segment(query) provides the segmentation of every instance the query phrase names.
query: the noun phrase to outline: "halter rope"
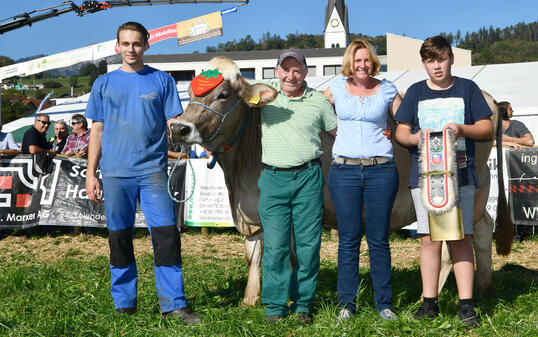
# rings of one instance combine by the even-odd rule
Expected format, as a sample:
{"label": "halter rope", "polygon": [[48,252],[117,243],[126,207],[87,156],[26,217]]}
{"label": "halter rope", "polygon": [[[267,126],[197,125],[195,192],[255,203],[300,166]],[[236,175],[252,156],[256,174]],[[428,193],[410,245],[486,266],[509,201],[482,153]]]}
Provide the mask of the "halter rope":
{"label": "halter rope", "polygon": [[[190,167],[193,178],[193,182],[189,196],[181,200],[176,199],[172,194],[170,190],[170,180],[178,164],[181,159],[181,154],[184,153],[185,145],[182,145],[180,153],[169,175],[168,182],[168,193],[174,202],[179,203],[183,203],[190,199],[194,193],[195,185],[195,173],[190,160],[190,156],[187,154],[187,162]],[[211,142],[221,130],[225,119],[237,106],[240,103],[241,99],[238,99],[230,109],[224,114],[221,113],[212,108],[207,105],[200,102],[190,101],[189,104],[196,104],[201,106],[213,112],[219,116],[221,120],[217,129],[209,139],[202,142]],[[228,152],[231,148],[237,141],[239,139],[245,128],[247,123],[247,114],[245,114],[245,118],[243,122],[242,126],[238,134],[234,138],[231,143],[225,146],[224,152]],[[211,161],[207,166],[210,169],[214,168],[219,154],[215,151],[212,155],[213,159]]]}

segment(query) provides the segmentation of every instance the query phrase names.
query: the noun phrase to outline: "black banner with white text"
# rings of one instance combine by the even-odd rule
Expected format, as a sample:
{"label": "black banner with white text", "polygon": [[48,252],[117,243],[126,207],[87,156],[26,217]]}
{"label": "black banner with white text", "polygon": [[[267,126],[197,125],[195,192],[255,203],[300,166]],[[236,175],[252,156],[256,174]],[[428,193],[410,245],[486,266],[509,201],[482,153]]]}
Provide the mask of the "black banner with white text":
{"label": "black banner with white text", "polygon": [[512,213],[512,218],[515,224],[538,225],[538,148],[523,148],[518,151],[510,149],[505,152],[507,164],[509,188],[509,200]]}
{"label": "black banner with white text", "polygon": [[[32,169],[32,159],[30,155],[20,155],[11,159],[3,158],[0,164],[0,228],[25,228],[40,225],[69,226],[106,227],[106,221],[103,202],[97,204],[89,200],[85,191],[85,182],[87,161],[83,159],[60,157],[55,157],[53,172],[48,175],[36,175]],[[182,185],[177,187],[178,191],[184,189],[185,165],[178,165],[174,173],[174,183]],[[137,209],[135,227],[146,227],[145,218],[141,211]],[[175,162],[171,161],[168,166],[169,172]],[[100,179],[100,171],[97,175]]]}

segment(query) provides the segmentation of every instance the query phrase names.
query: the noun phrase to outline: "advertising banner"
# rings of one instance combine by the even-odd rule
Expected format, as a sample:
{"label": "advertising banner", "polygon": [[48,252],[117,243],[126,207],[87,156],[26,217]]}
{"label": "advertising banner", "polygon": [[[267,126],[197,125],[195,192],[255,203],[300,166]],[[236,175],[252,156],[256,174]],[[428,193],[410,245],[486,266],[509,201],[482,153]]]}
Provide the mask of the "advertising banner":
{"label": "advertising banner", "polygon": [[[103,202],[97,204],[89,200],[85,191],[85,181],[87,165],[87,161],[83,159],[61,157],[57,156],[53,159],[54,165],[53,172],[48,175],[39,175],[34,173],[32,157],[28,155],[20,155],[11,159],[3,158],[0,164],[0,229],[26,228],[41,225],[67,226],[106,227],[106,221]],[[172,194],[179,190],[181,194],[184,187],[185,166],[183,161],[175,169],[170,179]],[[145,217],[138,207],[135,219],[135,227],[146,227]],[[168,164],[169,173],[175,162],[171,160]],[[100,179],[100,172],[98,171],[98,178]]]}
{"label": "advertising banner", "polygon": [[[498,162],[497,158],[496,147],[493,147],[490,153],[487,164],[490,174],[491,180],[488,200],[486,206],[486,210],[495,222],[497,215],[497,203],[499,190],[497,181],[498,177],[497,168]],[[503,162],[503,174],[505,190],[505,195],[508,199],[509,194],[508,185],[508,180],[506,166],[507,162],[506,159]],[[506,158],[505,152],[507,148],[502,148],[504,158]]]}
{"label": "advertising banner", "polygon": [[512,214],[512,218],[515,224],[538,225],[538,148],[523,148],[518,151],[511,149],[506,149],[506,160],[508,164],[508,175],[510,196],[509,201]]}
{"label": "advertising banner", "polygon": [[182,45],[193,42],[217,36],[223,35],[222,22],[222,16],[220,11],[209,14],[177,23],[177,31],[178,45]]}
{"label": "advertising banner", "polygon": [[228,193],[224,178],[224,173],[218,164],[212,169],[207,168],[208,159],[192,159],[191,163],[194,170],[194,175],[189,166],[186,168],[185,191],[185,197],[190,197],[186,203],[185,201],[184,222],[185,226],[200,227],[235,227],[231,214]]}

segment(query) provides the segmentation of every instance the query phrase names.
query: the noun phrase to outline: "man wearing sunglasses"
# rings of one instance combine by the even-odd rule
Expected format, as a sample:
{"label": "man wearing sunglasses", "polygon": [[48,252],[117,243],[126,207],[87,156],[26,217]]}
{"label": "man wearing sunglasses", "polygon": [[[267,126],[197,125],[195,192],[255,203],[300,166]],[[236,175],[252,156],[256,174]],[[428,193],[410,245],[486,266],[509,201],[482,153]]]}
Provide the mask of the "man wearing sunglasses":
{"label": "man wearing sunglasses", "polygon": [[29,128],[25,133],[23,137],[22,146],[22,154],[31,154],[43,152],[47,152],[56,153],[52,149],[51,144],[47,141],[46,137],[46,133],[51,123],[48,115],[43,113],[37,114],[35,119],[34,126]]}
{"label": "man wearing sunglasses", "polygon": [[72,120],[71,125],[73,133],[67,138],[66,144],[61,153],[69,156],[86,157],[88,148],[89,138],[90,132],[89,134],[88,124],[86,119],[83,115],[79,114],[72,115]]}

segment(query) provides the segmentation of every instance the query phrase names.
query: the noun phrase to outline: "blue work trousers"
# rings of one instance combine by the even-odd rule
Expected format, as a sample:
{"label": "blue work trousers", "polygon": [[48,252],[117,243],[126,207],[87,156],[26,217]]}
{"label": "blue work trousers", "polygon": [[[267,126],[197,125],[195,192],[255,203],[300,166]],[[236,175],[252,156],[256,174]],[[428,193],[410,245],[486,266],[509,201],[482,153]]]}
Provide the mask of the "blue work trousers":
{"label": "blue work trousers", "polygon": [[176,218],[174,205],[167,191],[167,172],[159,172],[137,177],[102,177],[105,203],[105,212],[109,234],[109,242],[111,250],[111,262],[110,266],[111,276],[111,293],[116,309],[123,308],[137,308],[137,271],[132,242],[137,200],[145,217],[152,240],[154,255],[154,268],[156,288],[162,313],[185,307],[187,303],[184,292],[180,249],[179,232],[176,226]]}
{"label": "blue work trousers", "polygon": [[[374,301],[378,311],[392,307],[391,260],[389,242],[390,217],[398,186],[398,175],[396,167],[392,161],[387,163],[370,166],[339,164],[333,163],[330,169],[328,182],[332,200],[334,204],[338,223],[339,244],[338,251],[338,279],[337,288],[338,300],[342,308],[346,308],[355,314],[356,308],[356,299],[359,283],[359,257],[361,240],[364,232],[368,243],[370,262],[370,268],[374,292]],[[365,222],[363,224],[363,210]]]}

